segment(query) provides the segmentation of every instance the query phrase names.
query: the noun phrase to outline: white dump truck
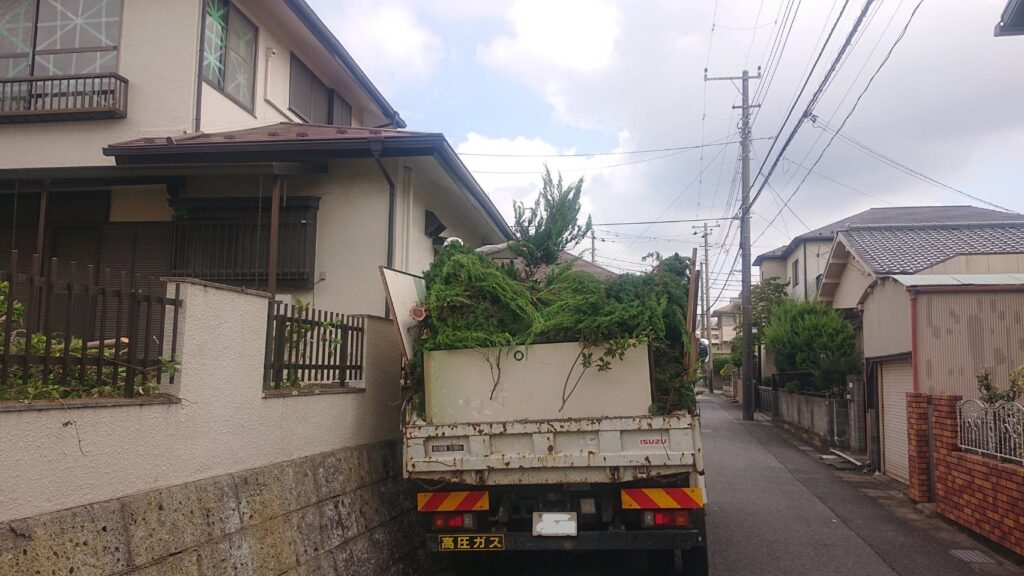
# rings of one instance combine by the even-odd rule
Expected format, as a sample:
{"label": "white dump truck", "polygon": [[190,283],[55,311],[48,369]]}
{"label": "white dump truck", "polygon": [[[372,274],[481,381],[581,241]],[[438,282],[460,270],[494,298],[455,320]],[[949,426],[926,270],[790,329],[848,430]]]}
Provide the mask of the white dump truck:
{"label": "white dump truck", "polygon": [[[404,477],[418,482],[417,511],[429,516],[428,548],[463,560],[470,555],[522,550],[648,550],[649,565],[666,575],[681,567],[686,574],[707,574],[707,546],[704,517],[706,498],[698,412],[648,415],[652,399],[652,372],[646,344],[630,350],[607,371],[585,370],[580,366],[581,343],[536,344],[512,349],[470,349],[427,351],[424,356],[425,411],[422,417],[406,409],[404,427]],[[420,277],[383,269],[394,319],[406,353],[412,354],[417,331],[417,306],[425,300],[425,285]]]}

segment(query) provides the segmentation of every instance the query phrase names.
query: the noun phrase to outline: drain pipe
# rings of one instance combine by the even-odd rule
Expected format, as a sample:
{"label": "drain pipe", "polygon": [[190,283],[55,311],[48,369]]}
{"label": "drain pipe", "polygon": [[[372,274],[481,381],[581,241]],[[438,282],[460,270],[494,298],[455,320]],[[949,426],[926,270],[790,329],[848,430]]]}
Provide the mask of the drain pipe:
{"label": "drain pipe", "polygon": [[[394,234],[396,203],[396,190],[395,183],[382,160],[382,139],[378,139],[370,142],[370,147],[372,155],[388,186],[388,208],[387,249],[386,264],[388,268],[393,268],[394,264]],[[390,305],[385,299],[385,317],[390,319]]]}
{"label": "drain pipe", "polygon": [[916,392],[920,391],[919,376],[917,336],[917,327],[918,315],[917,311],[918,303],[918,295],[916,290],[911,289],[909,297],[910,303],[911,360],[912,368],[912,391]]}

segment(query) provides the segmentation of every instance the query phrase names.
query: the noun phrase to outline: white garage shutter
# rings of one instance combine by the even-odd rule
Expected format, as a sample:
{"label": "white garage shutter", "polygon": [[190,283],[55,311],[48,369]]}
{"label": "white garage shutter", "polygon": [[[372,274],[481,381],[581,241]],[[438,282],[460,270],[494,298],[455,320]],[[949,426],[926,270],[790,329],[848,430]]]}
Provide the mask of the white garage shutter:
{"label": "white garage shutter", "polygon": [[906,399],[906,393],[912,391],[913,381],[912,366],[909,360],[888,361],[882,365],[881,376],[882,422],[883,472],[887,475],[902,482],[907,482],[909,474]]}

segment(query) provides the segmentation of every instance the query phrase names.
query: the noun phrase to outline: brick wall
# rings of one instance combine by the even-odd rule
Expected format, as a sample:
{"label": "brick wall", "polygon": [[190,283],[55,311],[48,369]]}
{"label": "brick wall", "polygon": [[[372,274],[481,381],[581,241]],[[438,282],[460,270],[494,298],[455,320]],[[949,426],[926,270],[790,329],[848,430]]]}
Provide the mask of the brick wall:
{"label": "brick wall", "polygon": [[909,479],[909,497],[916,502],[932,502],[930,474],[930,467],[928,410],[929,398],[927,394],[915,392],[907,392],[907,398]]}
{"label": "brick wall", "polygon": [[937,395],[932,397],[935,456],[935,500],[938,513],[991,540],[1019,554],[1024,555],[1024,467],[1000,462],[992,458],[963,452],[958,448],[958,427],[956,409],[960,396]]}

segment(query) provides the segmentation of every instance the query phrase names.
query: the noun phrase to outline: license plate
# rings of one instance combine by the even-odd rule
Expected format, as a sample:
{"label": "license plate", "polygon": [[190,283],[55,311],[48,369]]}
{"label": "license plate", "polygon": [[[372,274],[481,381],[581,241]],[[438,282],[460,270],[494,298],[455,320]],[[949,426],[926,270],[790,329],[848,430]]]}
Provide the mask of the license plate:
{"label": "license plate", "polygon": [[505,549],[505,538],[504,534],[443,534],[438,536],[438,552],[452,552],[467,551],[472,552],[495,551],[500,551]]}
{"label": "license plate", "polygon": [[578,532],[577,514],[574,512],[533,512],[533,528],[532,532],[533,536],[558,537],[577,536]]}

